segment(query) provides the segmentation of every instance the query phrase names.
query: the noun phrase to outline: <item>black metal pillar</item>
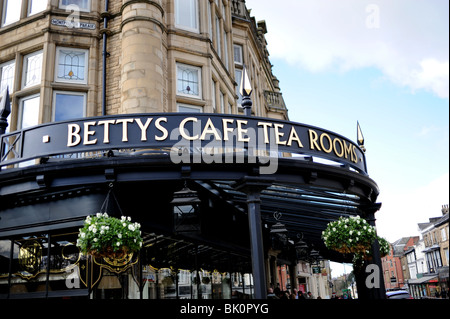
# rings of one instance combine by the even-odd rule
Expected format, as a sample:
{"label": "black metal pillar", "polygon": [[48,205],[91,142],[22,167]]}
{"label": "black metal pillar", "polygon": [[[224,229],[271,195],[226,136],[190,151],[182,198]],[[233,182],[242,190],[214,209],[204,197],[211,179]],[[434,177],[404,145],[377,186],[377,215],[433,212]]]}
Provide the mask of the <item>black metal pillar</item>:
{"label": "black metal pillar", "polygon": [[11,112],[11,106],[8,87],[2,92],[1,91],[2,97],[0,101],[0,135],[1,135],[5,134],[7,126],[8,126],[7,118],[10,114]]}
{"label": "black metal pillar", "polygon": [[[376,238],[372,246],[372,250],[373,254],[371,264],[374,264],[378,267],[374,268],[379,272],[372,277],[379,280],[374,283],[374,287],[369,290],[369,295],[371,299],[386,299],[386,292],[384,282],[383,270],[382,265],[381,258],[379,242]],[[381,203],[376,203],[369,207],[364,209],[365,218],[371,226],[375,227],[376,226],[375,222],[376,220],[375,216],[375,212],[381,208]]]}
{"label": "black metal pillar", "polygon": [[249,223],[250,243],[251,247],[252,267],[255,299],[267,299],[267,287],[265,269],[265,264],[262,231],[261,222],[260,205],[261,201],[260,196],[261,191],[271,185],[273,181],[267,180],[262,180],[256,177],[247,177],[234,184],[236,190],[245,192],[247,195],[248,219]]}

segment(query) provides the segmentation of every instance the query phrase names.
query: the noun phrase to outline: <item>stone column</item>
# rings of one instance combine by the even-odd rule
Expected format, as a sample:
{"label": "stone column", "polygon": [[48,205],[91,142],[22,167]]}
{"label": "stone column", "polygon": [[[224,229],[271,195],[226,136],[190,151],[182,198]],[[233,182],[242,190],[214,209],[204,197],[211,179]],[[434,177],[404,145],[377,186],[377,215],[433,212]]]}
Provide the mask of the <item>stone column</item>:
{"label": "stone column", "polygon": [[165,26],[163,21],[164,11],[161,4],[162,0],[148,1],[123,0],[122,22],[121,25],[122,47],[121,96],[122,113],[140,113],[163,112],[164,90],[164,69],[163,38],[165,35]]}

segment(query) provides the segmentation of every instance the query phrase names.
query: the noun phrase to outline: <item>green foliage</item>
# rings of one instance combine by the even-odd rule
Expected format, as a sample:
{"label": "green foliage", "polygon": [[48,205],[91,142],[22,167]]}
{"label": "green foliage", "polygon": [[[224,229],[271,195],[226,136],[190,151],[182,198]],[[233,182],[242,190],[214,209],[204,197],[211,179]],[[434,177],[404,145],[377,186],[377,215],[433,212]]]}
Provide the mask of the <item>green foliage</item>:
{"label": "green foliage", "polygon": [[335,250],[342,253],[363,253],[368,249],[369,249],[376,237],[376,232],[374,228],[368,224],[366,220],[365,220],[358,216],[354,217],[341,217],[336,221],[330,222],[322,233],[322,238],[327,248]]}
{"label": "green foliage", "polygon": [[77,245],[85,255],[86,254],[94,252],[101,253],[111,250],[115,252],[125,249],[129,252],[135,252],[140,250],[143,241],[141,236],[140,225],[139,223],[132,223],[131,218],[122,216],[121,219],[110,217],[105,213],[98,213],[94,216],[88,216],[85,221],[84,226],[79,231]]}

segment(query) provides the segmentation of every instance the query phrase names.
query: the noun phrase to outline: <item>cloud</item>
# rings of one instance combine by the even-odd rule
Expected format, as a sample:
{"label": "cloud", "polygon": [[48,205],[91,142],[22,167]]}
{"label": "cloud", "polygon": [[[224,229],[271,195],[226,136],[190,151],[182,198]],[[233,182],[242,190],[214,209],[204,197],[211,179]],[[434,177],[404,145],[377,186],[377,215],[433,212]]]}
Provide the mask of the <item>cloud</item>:
{"label": "cloud", "polygon": [[427,184],[413,190],[404,190],[386,189],[379,195],[379,200],[382,204],[380,211],[376,213],[378,234],[392,242],[402,237],[413,236],[420,236],[417,225],[419,223],[424,223],[428,222],[430,217],[437,217],[442,215],[441,211],[442,205],[449,204],[449,174],[446,173]]}
{"label": "cloud", "polygon": [[330,0],[308,0],[284,1],[279,10],[273,10],[272,0],[247,0],[247,8],[255,7],[251,13],[257,20],[266,20],[268,29],[267,38],[271,58],[285,59],[288,63],[313,72],[334,70],[342,72],[360,68],[375,67],[382,71],[387,79],[398,85],[408,87],[413,91],[424,89],[433,93],[442,98],[449,98],[448,1],[434,0],[421,1],[399,0],[344,0],[340,1]]}

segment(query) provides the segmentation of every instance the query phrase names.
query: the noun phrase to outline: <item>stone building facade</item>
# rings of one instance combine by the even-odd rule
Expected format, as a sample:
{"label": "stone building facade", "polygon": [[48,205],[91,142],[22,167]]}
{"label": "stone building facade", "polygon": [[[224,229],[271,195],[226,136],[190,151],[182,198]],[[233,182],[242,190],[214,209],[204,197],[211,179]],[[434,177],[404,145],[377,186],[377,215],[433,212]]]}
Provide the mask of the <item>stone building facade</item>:
{"label": "stone building facade", "polygon": [[[230,114],[243,114],[240,105],[239,86],[244,64],[253,87],[253,114],[258,116],[288,119],[287,111],[276,78],[272,72],[264,35],[267,31],[264,21],[256,23],[247,10],[244,0],[169,0],[143,1],[121,0],[102,1],[82,0],[17,1],[3,0],[0,9],[1,22],[0,35],[0,71],[2,91],[7,85],[11,96],[12,110],[9,130],[14,131],[28,126],[80,117],[134,113],[174,112],[183,111]],[[65,105],[71,105],[70,113]]]}

